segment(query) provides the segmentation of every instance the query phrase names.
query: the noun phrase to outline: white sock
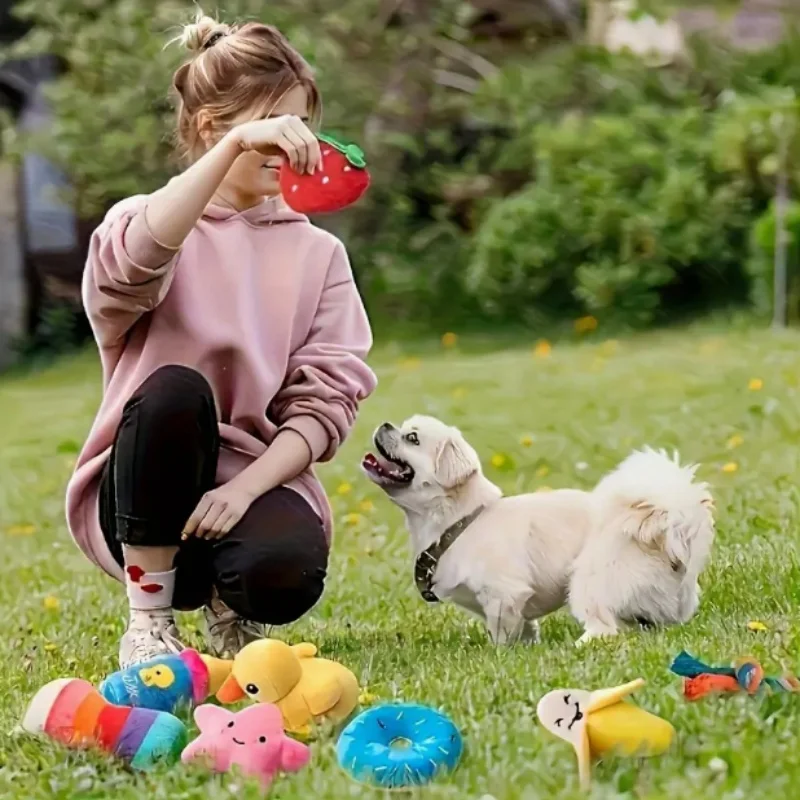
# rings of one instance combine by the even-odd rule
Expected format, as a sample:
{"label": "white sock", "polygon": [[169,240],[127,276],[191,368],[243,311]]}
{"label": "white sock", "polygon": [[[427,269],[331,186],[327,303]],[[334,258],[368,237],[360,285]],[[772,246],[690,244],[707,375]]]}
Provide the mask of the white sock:
{"label": "white sock", "polygon": [[133,615],[133,611],[149,611],[159,609],[167,609],[171,610],[175,583],[175,569],[163,572],[146,572],[136,565],[127,565],[125,569],[126,575],[126,588],[130,607]]}

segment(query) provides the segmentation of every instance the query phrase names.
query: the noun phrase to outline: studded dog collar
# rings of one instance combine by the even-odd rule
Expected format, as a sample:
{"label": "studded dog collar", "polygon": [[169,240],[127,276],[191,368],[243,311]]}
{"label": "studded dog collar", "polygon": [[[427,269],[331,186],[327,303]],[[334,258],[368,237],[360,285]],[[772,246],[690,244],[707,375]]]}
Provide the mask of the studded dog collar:
{"label": "studded dog collar", "polygon": [[420,554],[415,562],[414,577],[417,588],[425,601],[430,603],[441,602],[433,590],[433,579],[440,559],[470,524],[475,521],[485,508],[482,504],[471,513],[450,526],[436,542]]}

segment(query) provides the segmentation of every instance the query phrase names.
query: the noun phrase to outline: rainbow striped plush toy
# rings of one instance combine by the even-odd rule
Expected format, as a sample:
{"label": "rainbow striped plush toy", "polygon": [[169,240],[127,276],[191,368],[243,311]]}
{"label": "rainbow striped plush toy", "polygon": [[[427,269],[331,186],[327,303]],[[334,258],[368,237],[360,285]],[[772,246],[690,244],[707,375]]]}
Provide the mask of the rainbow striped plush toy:
{"label": "rainbow striped plush toy", "polygon": [[177,761],[188,739],[186,728],[180,720],[168,713],[148,709],[117,706],[110,703],[86,680],[65,678],[54,680],[40,689],[30,703],[22,721],[22,728],[30,733],[45,736],[72,748],[97,747],[122,759],[135,769],[148,770],[161,761],[170,764]]}

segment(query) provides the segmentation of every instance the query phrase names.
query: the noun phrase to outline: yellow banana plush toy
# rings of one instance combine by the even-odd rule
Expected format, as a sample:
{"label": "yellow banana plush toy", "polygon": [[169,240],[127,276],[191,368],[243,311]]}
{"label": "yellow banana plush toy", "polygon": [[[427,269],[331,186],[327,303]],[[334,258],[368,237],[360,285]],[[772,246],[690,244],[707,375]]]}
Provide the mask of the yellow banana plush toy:
{"label": "yellow banana plush toy", "polygon": [[624,702],[625,698],[644,685],[644,679],[638,679],[621,686],[590,692],[583,690],[561,689],[550,692],[539,701],[536,714],[544,728],[573,745],[577,756],[581,787],[589,788],[592,760],[608,755],[639,756],[660,755],[668,749],[676,732],[670,723],[630,703]]}

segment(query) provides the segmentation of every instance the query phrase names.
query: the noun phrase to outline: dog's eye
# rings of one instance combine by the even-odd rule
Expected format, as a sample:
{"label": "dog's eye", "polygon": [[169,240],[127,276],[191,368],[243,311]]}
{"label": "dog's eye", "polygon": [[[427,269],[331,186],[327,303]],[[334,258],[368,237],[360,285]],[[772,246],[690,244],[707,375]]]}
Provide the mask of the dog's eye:
{"label": "dog's eye", "polygon": [[558,727],[560,727],[563,721],[563,718],[558,718],[560,719],[556,719],[554,724]]}
{"label": "dog's eye", "polygon": [[409,443],[413,445],[418,446],[420,442],[419,443],[419,438],[416,432],[412,432],[405,435],[404,439]]}

